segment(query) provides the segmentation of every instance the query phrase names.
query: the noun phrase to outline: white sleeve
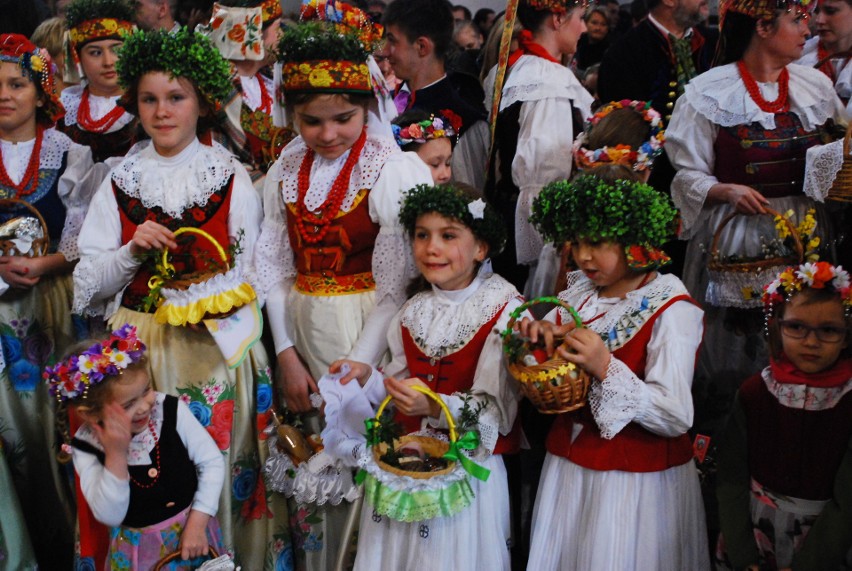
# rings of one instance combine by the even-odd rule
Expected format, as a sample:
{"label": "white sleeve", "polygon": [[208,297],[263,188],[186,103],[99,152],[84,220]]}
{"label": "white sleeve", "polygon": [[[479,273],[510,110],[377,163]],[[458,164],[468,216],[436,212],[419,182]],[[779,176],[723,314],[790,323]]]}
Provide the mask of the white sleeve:
{"label": "white sleeve", "polygon": [[72,456],[74,467],[78,477],[83,494],[96,519],[105,525],[112,527],[119,526],[126,516],[130,500],[130,481],[120,479],[107,470],[95,455],[77,449],[72,447]]}
{"label": "white sleeve", "polygon": [[67,165],[58,182],[58,194],[66,210],[64,226],[58,243],[58,252],[63,254],[68,261],[73,261],[79,258],[77,239],[89,205],[105,173],[103,168],[96,169],[92,159],[91,148],[82,145],[72,144],[65,159]]}
{"label": "white sleeve", "polygon": [[234,263],[249,268],[254,249],[258,241],[263,217],[263,212],[260,198],[245,167],[235,159],[231,159],[234,170],[234,177],[232,185],[230,205],[228,215],[228,232],[230,240],[235,243],[241,234],[240,244],[242,252]]}
{"label": "white sleeve", "polygon": [[468,184],[481,192],[484,188],[485,184],[487,162],[490,145],[490,137],[489,124],[485,121],[477,121],[461,136],[452,154],[451,163],[453,181]]}
{"label": "white sleeve", "polygon": [[564,98],[548,98],[540,100],[524,102],[521,107],[519,120],[520,126],[516,152],[512,165],[512,180],[520,190],[515,217],[516,255],[519,264],[529,264],[535,262],[543,246],[542,238],[529,222],[532,202],[547,183],[570,178],[573,159],[572,154],[573,133],[571,100]]}
{"label": "white sleeve", "polygon": [[223,457],[211,436],[192,414],[186,404],[178,400],[176,431],[187,450],[190,459],[195,465],[198,478],[198,485],[191,508],[212,516],[217,514],[219,498],[223,488],[225,466]]}
{"label": "white sleeve", "polygon": [[107,178],[101,185],[94,197],[84,220],[78,239],[80,260],[73,272],[74,290],[73,312],[86,315],[107,315],[109,303],[132,279],[141,264],[130,252],[130,244],[121,245],[121,226],[118,207],[113,191],[111,179]]}
{"label": "white sleeve", "polygon": [[622,361],[612,356],[605,380],[592,382],[589,397],[590,407],[603,438],[612,438],[630,422],[636,422],[651,432],[663,436],[672,437],[684,434],[692,425],[694,411],[691,390],[697,354],[703,334],[703,311],[690,302],[678,301],[665,310],[654,323],[651,338],[647,347],[647,360],[644,380],[637,377]]}
{"label": "white sleeve", "polygon": [[665,134],[666,138],[665,151],[677,172],[671,186],[671,195],[674,203],[680,212],[681,220],[681,239],[690,239],[698,225],[707,195],[711,187],[720,181],[712,174],[715,163],[714,143],[718,132],[718,126],[699,113],[684,96],[678,99],[670,122]]}
{"label": "white sleeve", "polygon": [[381,226],[373,249],[372,270],[376,285],[375,306],[366,319],[358,340],[347,358],[370,364],[376,364],[387,347],[386,338],[390,321],[406,299],[405,291],[409,281],[415,275],[414,264],[409,241],[399,219],[400,204],[406,191],[420,184],[432,184],[431,171],[418,157],[410,153],[397,153],[388,158],[379,177],[369,195],[369,210],[371,219]]}

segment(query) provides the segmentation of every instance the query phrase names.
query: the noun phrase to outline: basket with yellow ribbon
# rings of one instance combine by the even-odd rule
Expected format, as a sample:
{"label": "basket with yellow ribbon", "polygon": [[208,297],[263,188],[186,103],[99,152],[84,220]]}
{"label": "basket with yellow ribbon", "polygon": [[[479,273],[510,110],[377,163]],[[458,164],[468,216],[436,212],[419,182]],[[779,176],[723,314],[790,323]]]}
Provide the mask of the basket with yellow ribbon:
{"label": "basket with yellow ribbon", "polygon": [[[366,437],[370,452],[362,456],[361,465],[356,481],[363,482],[366,501],[370,503],[377,514],[402,522],[411,522],[455,515],[472,503],[475,495],[468,480],[471,476],[483,481],[488,479],[490,471],[474,462],[465,451],[475,451],[479,446],[479,435],[474,429],[458,435],[456,422],[443,400],[426,386],[415,385],[411,387],[437,402],[446,417],[449,440],[444,440],[442,434],[421,432],[402,436],[387,407],[391,400],[390,395],[382,402],[375,416],[366,420]],[[469,406],[469,398],[464,406]]]}
{"label": "basket with yellow ribbon", "polygon": [[543,342],[535,344],[520,334],[514,326],[518,318],[531,307],[546,303],[558,305],[565,309],[572,317],[577,328],[583,328],[582,321],[574,308],[555,297],[541,297],[524,303],[511,312],[507,327],[501,334],[509,372],[519,383],[522,392],[540,412],[547,414],[558,414],[576,410],[585,405],[591,378],[582,368],[560,357],[556,353],[548,359]]}

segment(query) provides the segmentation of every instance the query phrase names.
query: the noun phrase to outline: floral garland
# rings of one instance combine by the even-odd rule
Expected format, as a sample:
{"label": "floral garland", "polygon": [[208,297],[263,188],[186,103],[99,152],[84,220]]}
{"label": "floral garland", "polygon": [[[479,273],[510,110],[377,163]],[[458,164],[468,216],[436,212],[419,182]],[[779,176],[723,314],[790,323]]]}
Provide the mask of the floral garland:
{"label": "floral garland", "polygon": [[589,5],[589,0],[526,0],[527,4],[532,8],[539,11],[547,11],[555,13],[565,13],[576,7],[581,7],[584,11]]}
{"label": "floral garland", "polygon": [[[650,102],[624,100],[608,103],[589,119],[586,129],[579,135],[574,144],[574,157],[579,168],[587,169],[607,163],[620,164],[627,166],[635,171],[643,171],[651,167],[655,159],[661,154],[665,138],[662,119],[659,113],[651,107]],[[602,119],[614,111],[623,108],[633,109],[642,116],[650,126],[650,133],[649,140],[642,144],[638,150],[634,149],[628,145],[621,144],[614,147],[605,146],[598,149],[586,149],[585,145],[592,130]]]}
{"label": "floral garland", "polygon": [[24,36],[17,34],[5,34],[0,36],[0,62],[16,63],[20,67],[23,74],[40,86],[43,93],[46,97],[45,104],[40,108],[44,113],[37,113],[37,120],[48,127],[52,127],[58,119],[64,115],[64,110],[55,87],[55,76],[56,69],[47,49],[37,47]]}
{"label": "floral garland", "polygon": [[126,324],[117,330],[112,332],[106,341],[95,344],[78,355],[74,354],[64,361],[45,369],[42,377],[49,385],[50,394],[62,402],[86,397],[88,387],[101,383],[105,378],[117,375],[142,358],[146,349],[145,343],[138,339],[136,326]]}
{"label": "floral garland", "polygon": [[476,237],[487,243],[489,247],[489,256],[494,256],[500,253],[505,245],[506,239],[505,227],[499,215],[492,206],[480,198],[472,199],[461,190],[449,184],[432,186],[423,184],[406,191],[400,211],[400,221],[409,234],[413,234],[417,220],[422,214],[435,213],[448,218],[458,220],[470,229]]}
{"label": "floral garland", "polygon": [[720,29],[724,24],[724,19],[728,12],[734,12],[746,15],[756,20],[771,20],[775,17],[776,10],[783,9],[790,11],[795,10],[803,12],[809,16],[811,11],[816,4],[811,0],[725,0],[720,5]]}
{"label": "floral garland", "polygon": [[852,290],[849,273],[840,266],[833,266],[824,260],[815,262],[807,262],[798,266],[787,267],[779,276],[765,287],[762,299],[767,318],[771,318],[774,313],[775,304],[788,302],[793,295],[801,291],[805,288],[830,290],[836,292],[842,303],[847,316],[852,310]]}
{"label": "floral garland", "polygon": [[462,124],[461,118],[449,109],[442,109],[439,115],[432,115],[427,119],[404,126],[393,124],[392,129],[397,144],[402,148],[413,143],[422,144],[430,140],[442,138],[454,139],[458,134]]}

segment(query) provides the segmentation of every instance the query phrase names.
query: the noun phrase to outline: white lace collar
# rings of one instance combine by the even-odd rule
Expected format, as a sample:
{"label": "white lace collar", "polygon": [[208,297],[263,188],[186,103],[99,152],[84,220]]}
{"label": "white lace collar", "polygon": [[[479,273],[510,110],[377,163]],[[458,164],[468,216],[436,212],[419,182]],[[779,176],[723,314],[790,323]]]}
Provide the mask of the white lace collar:
{"label": "white lace collar", "polygon": [[783,406],[788,408],[809,411],[817,411],[828,410],[836,406],[843,396],[852,390],[852,379],[847,380],[844,384],[836,387],[823,388],[810,386],[806,384],[781,383],[774,379],[771,372],[771,367],[766,367],[762,372],[762,378],[770,394]]}
{"label": "white lace collar", "polygon": [[[341,206],[341,211],[348,212],[351,208],[358,193],[363,189],[371,189],[375,184],[387,159],[393,154],[402,152],[396,144],[394,140],[382,137],[373,137],[368,134],[360,156],[351,173],[348,192]],[[267,175],[276,181],[280,181],[284,202],[294,204],[298,197],[298,174],[302,160],[309,149],[300,135],[286,146],[281,155]],[[328,160],[316,155],[310,172],[310,183],[304,204],[313,211],[326,200],[331,187],[349,155],[350,150],[334,160]]]}
{"label": "white lace collar", "polygon": [[[147,428],[141,432],[133,436],[129,444],[127,459],[129,466],[150,465],[152,461],[150,453],[156,445],[162,431],[163,419],[163,404],[166,394],[157,392],[155,403],[151,415],[156,436]],[[104,450],[94,431],[88,424],[84,424],[75,434],[76,438],[91,445],[100,451]]]}
{"label": "white lace collar", "polygon": [[[66,126],[72,126],[77,124],[80,105],[85,85],[76,85],[65,88],[59,96],[65,110],[63,121]],[[93,120],[97,120],[103,117],[117,106],[117,102],[120,96],[103,97],[94,95],[90,93],[89,98],[90,112]],[[134,119],[134,115],[125,111],[122,115],[106,132],[110,133],[120,130]]]}
{"label": "white lace collar", "polygon": [[[758,122],[766,129],[775,129],[774,114],[761,110],[748,94],[736,64],[732,63],[712,69],[698,76],[687,84],[684,95],[696,111],[713,123],[724,127],[728,127]],[[798,116],[806,130],[812,131],[830,119],[841,115],[842,109],[829,78],[817,70],[790,63],[787,67],[789,74],[789,94],[790,110]],[[765,98],[773,101],[777,96],[777,83],[758,83]]]}
{"label": "white lace collar", "polygon": [[437,289],[419,293],[406,303],[401,311],[400,324],[408,329],[416,345],[428,356],[438,358],[461,349],[479,332],[482,327],[500,313],[508,301],[520,295],[510,283],[498,275],[482,271],[466,289],[450,292]]}
{"label": "white lace collar", "polygon": [[196,139],[175,157],[163,157],[157,154],[153,145],[148,145],[135,154],[129,156],[112,171],[112,181],[126,194],[139,199],[146,208],[159,207],[170,216],[179,217],[185,209],[194,206],[204,206],[211,195],[222,187],[235,172],[235,159],[216,148],[200,144]]}
{"label": "white lace collar", "polygon": [[[625,298],[607,298],[599,297],[599,289],[580,271],[575,271],[568,274],[566,289],[558,295],[559,299],[575,308],[582,320],[588,322],[587,327],[599,334],[606,344],[609,350],[613,351],[625,345],[657,311],[661,307],[674,296],[689,295],[684,285],[677,277],[667,274],[661,274],[642,287],[627,293]],[[560,308],[561,323],[567,323],[573,320],[567,310]]]}

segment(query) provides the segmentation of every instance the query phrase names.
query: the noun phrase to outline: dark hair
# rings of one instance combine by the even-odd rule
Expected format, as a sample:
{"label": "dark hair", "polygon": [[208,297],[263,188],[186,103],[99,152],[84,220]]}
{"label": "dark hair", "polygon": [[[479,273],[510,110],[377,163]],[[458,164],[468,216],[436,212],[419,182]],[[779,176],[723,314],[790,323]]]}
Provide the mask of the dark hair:
{"label": "dark hair", "polygon": [[385,27],[392,25],[397,26],[406,36],[408,41],[412,42],[421,37],[426,37],[433,43],[435,57],[440,60],[444,60],[452,43],[453,25],[453,17],[450,3],[446,0],[406,0],[392,2],[384,12],[382,23]]}
{"label": "dark hair", "polygon": [[484,27],[488,19],[489,15],[495,14],[494,10],[487,8],[480,8],[473,17],[473,23],[477,25],[484,34],[486,29]]}
{"label": "dark hair", "polygon": [[[768,322],[767,333],[769,350],[772,357],[777,360],[783,353],[782,335],[780,329],[780,322],[783,318],[786,306],[789,301],[775,304],[774,315]],[[818,289],[808,288],[794,294],[790,299],[800,299],[803,306],[835,300],[842,306],[838,293],[832,289]],[[844,319],[847,327],[846,346],[841,352],[841,358],[847,358],[852,357],[852,345],[850,337],[852,330],[852,316],[844,315]]]}
{"label": "dark hair", "polygon": [[464,15],[464,21],[472,21],[472,14],[470,10],[464,5],[459,4],[452,6],[452,11],[458,10],[462,10]]}
{"label": "dark hair", "polygon": [[645,0],[633,0],[630,5],[630,16],[635,22],[639,22],[644,19],[648,15],[649,9]]}
{"label": "dark hair", "polygon": [[[757,30],[760,20],[741,13],[729,11],[725,16],[712,66],[719,66],[740,61],[751,42]],[[775,15],[769,24],[773,26],[777,26],[779,12],[777,10]]]}
{"label": "dark hair", "polygon": [[537,9],[531,6],[527,0],[523,0],[518,4],[517,11],[517,19],[525,29],[534,32],[538,31],[546,19],[553,14],[550,11]]}
{"label": "dark hair", "polygon": [[641,0],[644,5],[646,9],[646,14],[654,10],[657,6],[661,4],[662,0]]}
{"label": "dark hair", "polygon": [[585,147],[589,149],[600,149],[604,147],[614,147],[618,145],[629,145],[632,149],[637,150],[649,139],[651,129],[650,125],[641,114],[632,108],[625,107],[613,110],[589,130]]}

